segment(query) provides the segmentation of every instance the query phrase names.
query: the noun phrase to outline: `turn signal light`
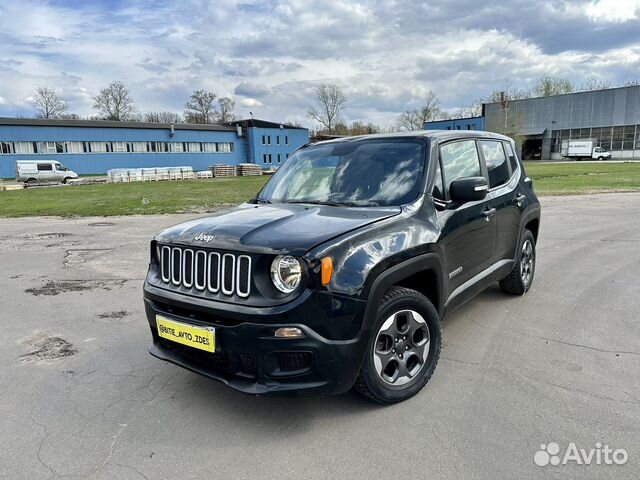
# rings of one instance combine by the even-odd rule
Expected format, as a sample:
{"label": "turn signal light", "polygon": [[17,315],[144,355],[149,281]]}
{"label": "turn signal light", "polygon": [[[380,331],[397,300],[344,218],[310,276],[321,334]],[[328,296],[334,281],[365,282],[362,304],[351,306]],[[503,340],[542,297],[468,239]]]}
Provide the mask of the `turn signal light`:
{"label": "turn signal light", "polygon": [[275,337],[284,338],[305,338],[304,332],[300,329],[295,327],[282,327],[277,329],[274,333]]}
{"label": "turn signal light", "polygon": [[329,284],[332,277],[333,268],[332,259],[331,257],[324,257],[321,262],[321,280],[323,287]]}

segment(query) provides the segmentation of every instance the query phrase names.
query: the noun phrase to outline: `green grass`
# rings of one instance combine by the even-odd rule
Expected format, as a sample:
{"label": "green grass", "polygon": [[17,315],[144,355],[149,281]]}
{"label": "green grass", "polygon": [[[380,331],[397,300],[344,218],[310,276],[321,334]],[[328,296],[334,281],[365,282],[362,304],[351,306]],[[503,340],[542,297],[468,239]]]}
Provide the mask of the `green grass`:
{"label": "green grass", "polygon": [[[34,188],[16,191],[0,192],[0,217],[45,216],[104,216],[144,214],[193,213],[214,211],[220,208],[237,204],[247,200],[255,195],[270,177],[239,177],[192,181],[107,184]],[[613,192],[640,191],[640,163],[617,163],[589,164],[577,162],[565,164],[526,162],[525,167],[527,173],[534,181],[535,192],[540,196]]]}
{"label": "green grass", "polygon": [[557,164],[551,163],[542,163],[533,161],[524,163],[526,172],[534,181],[534,189],[538,195],[561,195],[616,192],[640,191],[640,163],[582,163],[578,162]]}
{"label": "green grass", "polygon": [[[259,191],[269,177],[252,177],[217,178],[212,180],[147,182],[31,188],[15,191],[0,192],[0,217],[15,217],[40,215],[53,216],[102,216],[199,212],[212,211],[222,207],[238,204],[249,199]],[[149,200],[146,204],[143,199]]]}

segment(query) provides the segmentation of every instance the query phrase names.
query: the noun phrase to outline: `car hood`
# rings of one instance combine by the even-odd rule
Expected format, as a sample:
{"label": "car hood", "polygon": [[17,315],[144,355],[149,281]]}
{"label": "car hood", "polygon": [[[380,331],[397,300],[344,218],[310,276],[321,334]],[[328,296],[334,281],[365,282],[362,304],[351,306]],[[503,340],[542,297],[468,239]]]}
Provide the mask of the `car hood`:
{"label": "car hood", "polygon": [[213,216],[197,219],[168,228],[159,233],[155,239],[161,243],[174,243],[227,250],[266,252],[284,252],[296,255],[301,255],[313,247],[344,233],[401,213],[401,207],[358,207],[354,208],[297,204],[244,204],[236,208]]}

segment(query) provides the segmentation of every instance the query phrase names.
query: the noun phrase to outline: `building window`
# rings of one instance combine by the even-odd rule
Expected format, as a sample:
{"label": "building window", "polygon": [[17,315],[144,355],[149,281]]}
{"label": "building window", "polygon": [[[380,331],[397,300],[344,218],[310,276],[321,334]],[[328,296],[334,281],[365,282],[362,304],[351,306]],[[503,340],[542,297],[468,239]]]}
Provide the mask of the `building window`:
{"label": "building window", "polygon": [[183,143],[181,142],[171,142],[169,143],[170,147],[170,151],[175,153],[179,153],[183,152]]}
{"label": "building window", "polygon": [[287,136],[285,136],[285,145],[287,145],[288,147],[289,143],[289,137]]}
{"label": "building window", "polygon": [[272,145],[271,141],[271,137],[269,134],[267,137],[267,145],[270,145],[268,146]]}
{"label": "building window", "polygon": [[217,151],[216,147],[216,143],[208,142],[202,144],[203,150],[204,152],[209,153],[214,153]]}
{"label": "building window", "polygon": [[278,134],[276,137],[276,144],[279,145],[280,145],[280,137]]}
{"label": "building window", "polygon": [[12,150],[12,146],[11,142],[0,142],[0,153],[5,154],[9,154],[13,153]]}
{"label": "building window", "polygon": [[263,163],[265,163],[266,165],[267,161],[267,154],[263,154]]}
{"label": "building window", "polygon": [[281,154],[277,154],[277,162],[280,163],[281,163]]}
{"label": "building window", "polygon": [[34,144],[34,142],[14,142],[14,153],[19,154],[31,154],[35,153]]}
{"label": "building window", "polygon": [[138,153],[142,153],[147,151],[147,147],[146,142],[132,142],[131,144],[132,150],[133,152]]}
{"label": "building window", "polygon": [[217,151],[220,153],[229,153],[233,152],[233,144],[229,142],[219,142],[221,143],[217,143]]}
{"label": "building window", "polygon": [[113,152],[120,153],[126,153],[127,151],[127,146],[126,142],[119,141],[117,142],[113,142]]}
{"label": "building window", "polygon": [[66,153],[72,153],[76,154],[81,153],[85,153],[84,143],[75,141],[73,142],[65,142],[65,149]]}
{"label": "building window", "polygon": [[187,145],[187,151],[190,153],[199,153],[202,151],[201,146],[199,142],[188,142]]}

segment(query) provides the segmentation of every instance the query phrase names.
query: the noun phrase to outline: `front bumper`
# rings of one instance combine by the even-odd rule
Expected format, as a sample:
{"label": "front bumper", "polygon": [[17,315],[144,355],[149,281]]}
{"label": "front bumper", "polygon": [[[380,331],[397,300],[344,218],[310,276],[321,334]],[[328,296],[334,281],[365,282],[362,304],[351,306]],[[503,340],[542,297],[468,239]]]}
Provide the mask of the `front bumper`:
{"label": "front bumper", "polygon": [[[335,340],[324,337],[304,322],[305,305],[295,305],[289,311],[261,309],[253,316],[245,311],[241,314],[232,312],[233,307],[211,302],[213,306],[204,311],[201,306],[196,307],[177,299],[172,294],[145,283],[144,294],[145,309],[152,336],[152,343],[149,349],[150,355],[219,381],[236,390],[253,395],[287,394],[300,395],[328,395],[346,392],[352,387],[359,370],[366,346],[367,336],[359,333],[353,338]],[[216,353],[209,353],[179,344],[159,337],[156,324],[156,314],[181,322],[196,325],[214,326],[216,330]],[[283,326],[300,328],[305,334],[304,338],[291,339],[274,337],[275,330]],[[314,304],[316,314],[323,315]]]}

